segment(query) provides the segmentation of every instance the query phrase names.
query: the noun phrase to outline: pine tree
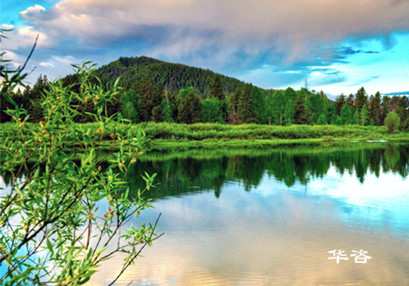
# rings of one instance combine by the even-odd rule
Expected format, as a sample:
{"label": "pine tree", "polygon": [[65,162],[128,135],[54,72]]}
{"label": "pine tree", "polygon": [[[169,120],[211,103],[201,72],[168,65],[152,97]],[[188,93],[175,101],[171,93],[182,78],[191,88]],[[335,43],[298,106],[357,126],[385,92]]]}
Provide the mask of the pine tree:
{"label": "pine tree", "polygon": [[164,121],[163,116],[162,108],[161,105],[157,105],[159,106],[155,106],[152,111],[152,121],[157,122],[162,122]]}
{"label": "pine tree", "polygon": [[328,98],[327,117],[327,122],[330,124],[335,124],[337,118],[336,111],[334,104],[331,103],[329,99]]}
{"label": "pine tree", "polygon": [[386,96],[385,95],[382,99],[381,110],[380,125],[383,125],[386,117],[389,112],[390,97]]}
{"label": "pine tree", "polygon": [[220,76],[216,75],[216,76],[213,83],[212,88],[210,92],[210,97],[214,97],[220,99],[218,100],[222,101],[225,99],[225,95],[223,89],[223,87],[221,81]]}
{"label": "pine tree", "polygon": [[[38,122],[42,120],[43,118],[43,110],[41,106],[41,98],[43,94],[49,87],[47,76],[43,75],[44,76],[40,75],[35,84],[28,95],[29,103],[27,110],[30,115],[30,121],[33,122]],[[87,111],[89,110],[85,110],[83,111]]]}
{"label": "pine tree", "polygon": [[298,97],[295,103],[295,113],[294,120],[296,124],[308,124],[309,122],[309,118],[308,111],[305,105],[305,96],[301,93]]}
{"label": "pine tree", "polygon": [[199,97],[196,92],[192,91],[187,96],[182,99],[178,108],[178,122],[181,123],[191,124],[199,122],[201,122],[202,118],[202,105]]}
{"label": "pine tree", "polygon": [[229,112],[229,118],[225,121],[235,125],[239,120],[237,112],[238,112],[238,107],[242,91],[242,87],[240,84],[232,94],[231,94],[229,98],[230,104],[230,108],[231,112]]}
{"label": "pine tree", "polygon": [[381,112],[380,111],[381,100],[381,96],[379,92],[378,92],[374,95],[376,96],[371,96],[370,104],[368,112],[368,115],[369,119],[373,119],[374,124],[376,125],[380,125]]}
{"label": "pine tree", "polygon": [[256,123],[257,121],[257,114],[254,106],[253,103],[251,91],[253,87],[251,84],[246,84],[243,89],[239,100],[238,110],[237,112],[239,120],[243,123]]}
{"label": "pine tree", "polygon": [[362,108],[367,102],[367,97],[366,92],[364,88],[365,87],[361,87],[358,91],[356,95],[355,106],[354,106],[357,111],[360,112]]}
{"label": "pine tree", "polygon": [[354,95],[352,94],[351,93],[346,101],[346,105],[347,103],[350,107],[354,107],[355,103]]}
{"label": "pine tree", "polygon": [[340,115],[341,110],[344,105],[346,104],[346,100],[344,94],[342,94],[336,98],[335,103],[336,114],[339,115]]}
{"label": "pine tree", "polygon": [[237,112],[240,98],[242,93],[242,85],[238,86],[234,93],[230,95],[230,99],[231,107],[233,113]]}
{"label": "pine tree", "polygon": [[215,98],[219,100],[220,102],[221,109],[222,115],[222,119],[220,122],[222,121],[223,123],[227,121],[229,116],[229,105],[227,101],[226,102],[226,97],[224,93],[223,88],[221,81],[220,76],[217,75],[213,83],[212,88],[210,92],[210,98]]}
{"label": "pine tree", "polygon": [[400,128],[401,130],[405,130],[409,129],[409,98],[405,96],[401,96],[398,103],[398,107],[396,111],[400,119]]}
{"label": "pine tree", "polygon": [[152,84],[148,77],[143,77],[138,86],[138,92],[141,96],[140,104],[142,108],[142,120],[145,121],[150,121],[152,116],[152,111],[155,106],[156,102],[155,94],[153,85]]}
{"label": "pine tree", "polygon": [[253,86],[252,90],[251,88],[251,93],[252,103],[256,112],[257,123],[261,124],[265,124],[266,122],[266,111],[265,100],[262,92],[259,87]]}

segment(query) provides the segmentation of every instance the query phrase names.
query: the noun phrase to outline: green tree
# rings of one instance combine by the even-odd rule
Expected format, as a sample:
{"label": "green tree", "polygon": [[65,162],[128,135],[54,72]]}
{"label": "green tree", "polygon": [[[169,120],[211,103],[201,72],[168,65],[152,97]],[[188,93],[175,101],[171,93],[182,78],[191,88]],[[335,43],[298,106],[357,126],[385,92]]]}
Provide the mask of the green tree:
{"label": "green tree", "polygon": [[273,93],[273,94],[269,100],[269,104],[265,105],[272,111],[270,111],[274,124],[279,125],[283,125],[284,123],[284,115],[286,107],[286,98],[284,94],[280,91],[278,90]]}
{"label": "green tree", "polygon": [[185,97],[181,99],[180,104],[178,108],[178,122],[181,123],[192,124],[194,123],[201,122],[202,118],[202,106],[200,98],[196,92],[194,91],[190,91],[190,93]]}
{"label": "green tree", "polygon": [[232,113],[237,113],[239,103],[242,92],[242,85],[238,86],[234,93],[230,95],[230,101],[231,105]]}
{"label": "green tree", "polygon": [[275,117],[273,109],[274,109],[274,102],[273,95],[272,93],[268,93],[265,99],[266,109],[266,114],[267,124],[271,125],[271,124],[275,122]]}
{"label": "green tree", "polygon": [[213,83],[212,88],[210,92],[210,96],[216,98],[217,98],[221,101],[223,101],[225,98],[225,94],[223,90],[223,86],[222,85],[220,76],[216,75],[216,76]]}
{"label": "green tree", "polygon": [[228,121],[229,113],[230,115],[229,109],[230,109],[228,100],[226,100],[226,98],[221,81],[220,76],[216,75],[212,88],[210,92],[210,97],[218,99],[220,102],[220,110],[222,113],[222,120],[217,122],[225,123],[224,122]]}
{"label": "green tree", "polygon": [[292,100],[288,100],[286,104],[284,116],[284,124],[288,126],[289,125],[293,124],[294,120],[295,112],[294,103]]}
{"label": "green tree", "polygon": [[193,93],[197,94],[197,92],[195,88],[191,87],[184,89],[182,89],[180,90],[178,96],[178,97],[180,100],[186,97],[191,93],[193,92]]}
{"label": "green tree", "polygon": [[141,114],[140,97],[134,90],[131,89],[127,91],[122,93],[120,97],[120,101],[119,105],[121,114],[124,119],[127,119],[134,123],[139,123]]}
{"label": "green tree", "polygon": [[327,121],[326,114],[325,113],[321,114],[318,118],[317,123],[319,125],[326,125],[327,123]]}
{"label": "green tree", "polygon": [[341,110],[344,105],[346,104],[346,100],[344,94],[342,94],[336,98],[335,103],[336,114],[339,115],[340,115]]}
{"label": "green tree", "polygon": [[385,96],[382,98],[381,111],[381,115],[380,124],[383,125],[386,117],[389,112],[389,108],[390,102],[391,100],[389,96]]}
{"label": "green tree", "polygon": [[340,116],[341,120],[341,124],[344,125],[352,124],[356,124],[355,120],[354,119],[354,114],[355,110],[349,105],[347,104],[342,107]]}
{"label": "green tree", "polygon": [[381,96],[379,92],[378,92],[374,95],[376,96],[371,96],[370,104],[368,112],[368,115],[369,119],[373,119],[374,124],[376,125],[380,125],[381,115]]}
{"label": "green tree", "polygon": [[143,121],[150,121],[152,118],[152,112],[153,108],[157,105],[154,88],[149,78],[147,77],[143,77],[139,84],[137,93],[140,94],[141,98],[140,103],[142,110],[141,116]]}
{"label": "green tree", "polygon": [[155,106],[152,111],[152,121],[157,122],[163,122],[164,120],[162,108],[162,106],[160,105],[156,106]]}
{"label": "green tree", "polygon": [[367,97],[366,92],[364,88],[365,87],[361,87],[358,91],[356,95],[355,105],[354,106],[357,111],[358,109],[358,112],[361,112],[362,107],[367,103]]}
{"label": "green tree", "polygon": [[260,124],[265,124],[267,120],[266,117],[266,109],[265,100],[262,92],[260,88],[253,86],[251,90],[251,96],[252,100],[251,101],[253,106],[256,113],[256,118],[257,118],[256,122]]}
{"label": "green tree", "polygon": [[354,110],[353,114],[353,118],[352,119],[351,124],[359,124],[360,114],[358,111],[359,110]]}
{"label": "green tree", "polygon": [[230,104],[230,108],[231,112],[229,114],[229,118],[225,121],[233,124],[237,124],[239,120],[238,113],[238,108],[240,99],[242,92],[242,87],[243,86],[239,85],[234,92],[230,95],[229,100]]}
{"label": "green tree", "polygon": [[[42,76],[40,75],[36,82],[31,90],[29,90],[28,99],[30,103],[27,107],[27,110],[30,115],[30,117],[29,121],[34,122],[38,122],[42,120],[43,118],[43,110],[41,104],[41,97],[43,96],[44,92],[48,90],[49,88],[49,83],[47,78],[48,77],[44,75]],[[87,111],[89,110],[88,108]]]}
{"label": "green tree", "polygon": [[338,125],[338,126],[343,125],[343,118],[340,116],[336,116],[335,120],[333,124]]}
{"label": "green tree", "polygon": [[400,119],[397,113],[395,112],[389,112],[385,120],[385,125],[387,128],[389,134],[393,134],[396,129],[400,126]]}
{"label": "green tree", "polygon": [[309,116],[308,111],[305,105],[305,95],[301,93],[298,97],[295,103],[295,109],[294,122],[297,124],[308,124],[309,122]]}
{"label": "green tree", "polygon": [[355,103],[355,99],[353,94],[350,94],[347,100],[346,101],[346,105],[347,103],[350,107],[354,107]]}
{"label": "green tree", "polygon": [[222,103],[219,99],[215,98],[209,98],[204,100],[203,99],[202,106],[203,122],[218,123],[224,123],[223,116],[222,107]]}
{"label": "green tree", "polygon": [[360,125],[364,126],[367,125],[367,118],[368,112],[366,104],[364,104],[361,110],[360,115]]}
{"label": "green tree", "polygon": [[165,100],[163,100],[161,104],[162,110],[163,121],[166,122],[170,123],[174,123],[173,114],[171,105],[172,104]]}
{"label": "green tree", "polygon": [[243,123],[256,123],[257,121],[257,112],[253,103],[253,100],[251,92],[253,87],[251,84],[246,84],[242,90],[242,92],[239,101],[238,110],[237,112],[239,120]]}
{"label": "green tree", "polygon": [[295,102],[297,98],[297,94],[295,90],[290,87],[289,87],[285,90],[284,94],[286,98],[286,100],[293,100],[291,101]]}
{"label": "green tree", "polygon": [[327,113],[327,122],[330,124],[335,124],[336,118],[337,118],[335,105],[331,103],[331,102],[328,98],[325,105],[328,107],[326,107]]}
{"label": "green tree", "polygon": [[323,91],[319,92],[321,93],[311,94],[306,101],[306,104],[310,118],[309,122],[314,124],[318,122],[318,118],[322,113],[326,113],[327,111],[327,106],[326,102],[327,98]]}
{"label": "green tree", "polygon": [[409,98],[405,96],[401,96],[399,99],[398,106],[396,110],[396,112],[398,115],[400,119],[400,129],[405,130],[407,130],[408,127],[407,124],[409,116]]}

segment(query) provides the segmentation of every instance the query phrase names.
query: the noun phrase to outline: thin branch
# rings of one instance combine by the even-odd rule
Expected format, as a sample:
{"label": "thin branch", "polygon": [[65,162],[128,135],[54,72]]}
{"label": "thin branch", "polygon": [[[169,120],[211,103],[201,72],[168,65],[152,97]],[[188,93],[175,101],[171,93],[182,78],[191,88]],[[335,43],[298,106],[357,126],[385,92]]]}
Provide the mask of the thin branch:
{"label": "thin branch", "polygon": [[[107,285],[109,286],[113,285],[125,271],[142,251],[151,240],[152,242],[152,237],[154,233],[154,231],[152,231],[149,238],[136,254],[133,256],[131,258],[122,269],[115,279],[109,284]],[[154,225],[153,230],[157,227],[161,215],[160,213]],[[163,235],[162,233],[161,235]]]}
{"label": "thin branch", "polygon": [[18,75],[22,74],[21,73],[25,68],[34,51],[38,41],[39,36],[39,32],[36,36],[36,38],[32,48],[27,58],[26,59],[25,63],[24,63],[22,68],[19,70]]}

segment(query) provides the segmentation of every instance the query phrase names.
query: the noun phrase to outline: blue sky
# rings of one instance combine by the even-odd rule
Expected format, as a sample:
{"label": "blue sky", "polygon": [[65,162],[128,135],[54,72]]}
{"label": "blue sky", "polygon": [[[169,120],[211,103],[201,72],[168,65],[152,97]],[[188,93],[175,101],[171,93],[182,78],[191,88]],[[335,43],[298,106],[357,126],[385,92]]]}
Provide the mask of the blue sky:
{"label": "blue sky", "polygon": [[34,82],[41,72],[52,78],[60,77],[72,72],[71,64],[77,64],[83,61],[90,60],[102,65],[123,56],[151,56],[163,60],[212,69],[217,72],[236,77],[264,88],[285,88],[289,86],[298,89],[308,83],[309,89],[322,90],[333,95],[355,93],[363,85],[370,95],[378,91],[385,93],[409,91],[409,1],[403,0],[266,0],[260,1],[238,0],[123,0],[119,1],[103,0],[42,0],[38,1],[18,0],[0,1],[0,24],[5,28],[13,28],[12,32],[5,33],[9,37],[0,43],[0,49],[7,52],[7,57],[20,65],[28,53],[37,33],[41,34],[38,44],[27,71],[32,71],[28,80]]}

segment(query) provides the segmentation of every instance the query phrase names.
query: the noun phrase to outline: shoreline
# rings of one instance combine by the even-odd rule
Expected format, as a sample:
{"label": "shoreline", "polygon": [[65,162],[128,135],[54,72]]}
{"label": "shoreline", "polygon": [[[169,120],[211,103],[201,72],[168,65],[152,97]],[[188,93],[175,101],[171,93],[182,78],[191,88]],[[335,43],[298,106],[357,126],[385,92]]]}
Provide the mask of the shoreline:
{"label": "shoreline", "polygon": [[[112,149],[119,143],[109,137],[115,130],[129,128],[133,134],[138,134],[142,129],[146,136],[145,151],[164,151],[197,149],[268,148],[280,146],[303,145],[310,144],[314,145],[333,144],[368,144],[394,142],[409,142],[409,132],[403,131],[397,131],[393,134],[388,134],[385,126],[370,126],[348,125],[344,126],[328,125],[297,125],[285,126],[249,124],[241,125],[231,125],[200,123],[191,125],[172,123],[160,123],[146,122],[148,123],[109,125],[102,126],[95,123],[77,123],[75,129],[86,129],[91,136],[101,136],[100,147]],[[22,138],[21,131],[24,138],[30,138],[30,131],[41,128],[39,123],[28,123],[22,130],[16,123],[0,123],[2,138],[10,140]],[[79,137],[74,147],[80,147],[83,142]],[[18,138],[13,138],[19,133]]]}

